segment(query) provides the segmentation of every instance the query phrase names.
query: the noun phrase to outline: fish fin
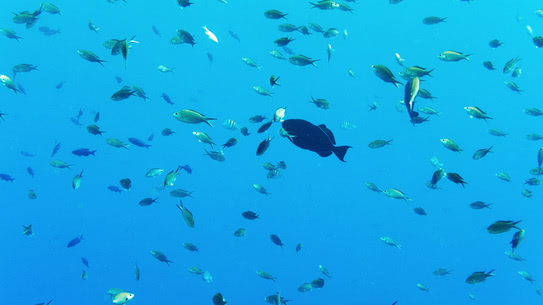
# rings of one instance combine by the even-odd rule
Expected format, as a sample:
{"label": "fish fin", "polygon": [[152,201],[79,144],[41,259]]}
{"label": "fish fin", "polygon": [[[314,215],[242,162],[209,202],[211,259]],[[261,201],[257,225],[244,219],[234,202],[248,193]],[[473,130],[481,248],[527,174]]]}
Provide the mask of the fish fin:
{"label": "fish fin", "polygon": [[334,146],[332,152],[343,162],[345,162],[344,157],[348,149],[352,147],[350,146]]}
{"label": "fish fin", "polygon": [[205,121],[205,123],[211,127],[213,127],[213,125],[208,121],[211,120],[216,120],[216,118],[206,118]]}
{"label": "fish fin", "polygon": [[318,155],[322,157],[327,157],[331,155],[332,153],[332,151],[328,151],[324,152],[317,152]]}

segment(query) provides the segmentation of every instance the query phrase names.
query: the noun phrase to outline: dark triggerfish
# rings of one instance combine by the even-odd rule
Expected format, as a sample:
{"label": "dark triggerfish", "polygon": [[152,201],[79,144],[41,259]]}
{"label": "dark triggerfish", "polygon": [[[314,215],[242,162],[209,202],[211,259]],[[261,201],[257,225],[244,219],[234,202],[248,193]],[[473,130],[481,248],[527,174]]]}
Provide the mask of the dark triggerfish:
{"label": "dark triggerfish", "polygon": [[336,142],[333,133],[323,124],[317,126],[307,121],[300,119],[289,119],[282,122],[282,128],[279,133],[284,137],[288,137],[293,144],[303,149],[314,151],[322,157],[326,157],[334,153],[341,161],[345,162],[344,157],[347,151],[352,146],[335,146]]}

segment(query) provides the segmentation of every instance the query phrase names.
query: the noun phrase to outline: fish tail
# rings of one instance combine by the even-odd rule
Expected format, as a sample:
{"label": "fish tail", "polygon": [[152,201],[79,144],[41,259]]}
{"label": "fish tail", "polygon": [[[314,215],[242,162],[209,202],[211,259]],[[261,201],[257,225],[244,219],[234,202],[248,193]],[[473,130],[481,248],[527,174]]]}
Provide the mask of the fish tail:
{"label": "fish tail", "polygon": [[332,150],[335,155],[343,162],[345,162],[344,159],[346,153],[349,148],[351,148],[351,146],[334,146]]}
{"label": "fish tail", "polygon": [[211,127],[213,127],[213,125],[208,121],[213,120],[218,120],[215,118],[206,118],[205,121],[205,123]]}

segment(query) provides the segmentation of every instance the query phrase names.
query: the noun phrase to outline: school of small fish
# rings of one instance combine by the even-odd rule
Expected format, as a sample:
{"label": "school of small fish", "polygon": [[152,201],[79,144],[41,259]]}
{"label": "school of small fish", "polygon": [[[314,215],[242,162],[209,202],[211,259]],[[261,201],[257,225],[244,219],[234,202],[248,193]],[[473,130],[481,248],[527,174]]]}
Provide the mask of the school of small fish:
{"label": "school of small fish", "polygon": [[[412,45],[403,45],[400,50],[378,45],[373,46],[383,60],[361,68],[348,50],[363,38],[359,28],[326,28],[310,20],[322,19],[324,24],[340,19],[364,18],[364,0],[304,2],[305,9],[288,11],[293,5],[287,1],[272,1],[266,11],[253,11],[253,5],[239,1],[166,0],[148,5],[176,11],[179,28],[158,26],[161,16],[150,16],[158,21],[142,33],[137,20],[119,32],[98,13],[79,25],[72,22],[78,8],[69,2],[43,3],[37,8],[21,2],[18,12],[3,12],[2,49],[17,51],[1,59],[12,68],[9,72],[3,64],[0,81],[5,88],[0,114],[0,129],[8,128],[12,121],[29,114],[34,123],[21,132],[41,132],[40,137],[52,143],[52,151],[12,138],[2,153],[14,155],[5,160],[17,160],[11,173],[0,167],[0,181],[4,189],[24,181],[46,179],[73,193],[58,196],[64,200],[92,185],[94,193],[106,192],[116,205],[127,202],[124,196],[139,190],[147,194],[129,205],[149,211],[147,217],[162,217],[153,208],[165,208],[159,213],[174,214],[183,239],[194,238],[195,243],[174,241],[176,250],[183,248],[196,255],[207,250],[195,241],[206,235],[198,204],[230,204],[215,187],[213,175],[228,170],[231,180],[244,181],[245,172],[228,165],[229,161],[252,167],[263,167],[265,178],[242,186],[241,190],[253,188],[264,203],[293,196],[273,182],[286,179],[300,191],[348,193],[353,190],[317,188],[301,178],[288,180],[297,167],[282,160],[252,162],[272,154],[286,160],[295,153],[316,167],[329,162],[338,167],[348,167],[350,162],[372,162],[374,153],[393,149],[388,170],[364,173],[365,185],[356,174],[337,178],[357,180],[357,196],[363,189],[366,200],[402,202],[418,217],[430,218],[439,201],[454,201],[454,194],[444,197],[437,195],[443,187],[459,191],[483,189],[487,179],[499,179],[505,190],[517,193],[519,205],[533,204],[543,169],[543,147],[533,147],[543,136],[533,132],[519,139],[496,127],[510,119],[498,112],[499,106],[526,115],[524,124],[540,129],[536,118],[543,115],[536,102],[523,100],[524,92],[520,79],[534,76],[530,66],[541,58],[516,53],[514,46],[495,37],[485,43],[488,53],[470,52],[465,43],[431,46],[441,49],[431,58],[417,56],[413,48],[423,48],[416,33],[410,33]],[[525,243],[535,243],[539,234],[528,229],[539,221],[539,215],[525,212],[516,217],[503,216],[504,203],[475,200],[459,204],[473,213],[496,213],[490,223],[481,216],[481,230],[472,234],[508,234],[509,243],[502,242],[506,258],[519,262],[538,259],[538,253],[519,254]],[[187,261],[183,262],[158,246],[145,251],[154,262],[130,263],[135,281],[144,280],[147,270],[161,265],[174,271],[178,265],[207,283],[229,282]],[[305,293],[324,289],[325,283],[341,277],[322,264],[300,273],[318,273],[298,287],[282,287],[260,301],[278,305],[294,302],[304,304]],[[66,34],[64,29],[46,26],[55,18],[71,18],[62,26],[77,31],[82,38],[69,43],[72,58],[60,58],[74,73],[64,79],[49,74],[58,64],[54,58],[28,53],[27,46],[54,46]],[[363,112],[353,113],[328,85],[328,78],[341,76],[319,72],[338,62],[344,65],[345,87],[336,90],[370,91],[375,97],[385,91],[399,102],[382,99],[369,103]],[[430,154],[429,163],[416,165],[428,178],[418,190],[392,186],[381,188],[371,181],[397,181],[394,175],[410,181],[418,172],[397,173],[418,159],[417,152],[402,149],[402,141],[390,137],[407,134]],[[461,74],[475,72],[501,74],[504,80],[490,90],[502,90],[503,101],[476,100],[467,92],[456,92],[464,78]],[[489,161],[478,177],[461,173],[474,162],[484,162],[501,153],[510,144],[519,152],[509,158],[525,159],[526,177],[523,182],[500,170],[500,164]],[[460,275],[464,284],[477,284],[505,276],[491,258],[488,265],[467,270],[436,268],[429,262],[417,262],[437,277]],[[207,236],[251,244],[251,225],[269,216],[246,209],[238,213],[234,231],[217,219],[204,221],[221,227],[221,236]],[[301,256],[312,249],[306,243],[288,244],[273,232],[284,224],[278,216],[266,236],[253,237],[273,243],[276,250]],[[103,293],[112,304],[137,304],[138,292],[134,287],[106,288]],[[448,17],[443,10],[440,16],[424,16],[416,21],[412,16],[396,22],[415,23],[423,27],[459,26],[463,21]],[[221,22],[205,16],[208,9],[226,17],[241,16],[250,22],[242,32],[219,26]],[[523,40],[535,48],[543,48],[543,40],[520,15],[510,22],[527,33]],[[403,130],[386,130],[365,124],[364,119],[389,111],[381,120],[394,120]],[[386,245],[376,251],[406,251],[410,244],[385,235],[373,238]],[[178,187],[197,176],[203,167],[210,182],[199,193]],[[129,14],[138,1],[99,0],[118,14]],[[202,304],[225,305],[230,296],[227,288],[214,290]],[[92,233],[73,232],[63,251],[92,241]],[[452,96],[433,96],[428,89],[447,75]],[[266,270],[253,270],[259,278],[280,284],[288,275]],[[210,71],[186,71],[184,61],[208,61]],[[417,3],[412,0],[381,0],[389,11]],[[455,5],[464,10],[491,4],[478,0],[455,0]],[[23,195],[33,202],[58,200],[41,197],[38,183]],[[57,100],[50,114],[36,111],[35,100]],[[250,81],[240,80],[237,71],[220,72],[222,61],[232,62]],[[88,282],[93,275],[88,258],[79,257],[84,268],[79,278]],[[281,95],[283,87],[302,92],[307,98],[303,102]],[[24,237],[39,235],[41,229],[21,219]],[[188,76],[204,88],[192,95],[182,82]],[[532,284],[538,295],[542,293],[533,276],[524,269],[517,274]],[[78,132],[77,140],[62,138],[66,122]],[[471,126],[473,134],[452,133],[457,123]],[[413,278],[412,287],[428,294],[434,290]],[[443,113],[433,108],[446,103],[454,105],[456,113]],[[317,75],[322,82],[298,87],[308,75]],[[242,89],[252,97],[251,104],[236,103]],[[443,165],[436,154],[455,154],[455,161]],[[381,135],[363,144],[352,135],[363,132],[366,136]],[[390,292],[388,304],[402,304],[402,295]],[[262,36],[258,29],[274,27],[275,37]],[[463,144],[485,132],[478,147]],[[216,202],[195,203],[203,192]],[[199,147],[200,155],[187,157],[188,147]],[[411,208],[422,192],[437,203],[422,200]],[[339,122],[329,120],[329,112],[347,119]],[[253,47],[260,44],[271,50],[257,54]],[[217,79],[205,73],[232,76],[232,79]],[[79,96],[62,93],[71,85]],[[543,9],[534,9],[533,13],[543,21]],[[41,84],[35,84],[29,76],[39,74]],[[209,92],[218,94],[221,100],[205,98]],[[463,225],[461,219],[455,219],[452,231]],[[402,224],[396,219],[380,228]],[[63,126],[51,133],[48,124]],[[244,201],[242,191],[236,190],[237,200]],[[164,87],[155,87],[151,79],[157,79]],[[103,173],[103,165],[111,164],[111,171]],[[142,62],[152,56],[155,66]],[[131,217],[129,209],[125,215],[107,215],[114,217]],[[318,170],[308,175],[328,175]],[[330,242],[323,232],[321,243]],[[255,114],[243,118],[246,109]],[[155,129],[156,122],[169,127]],[[252,282],[255,273],[244,275]],[[153,152],[152,162],[143,161]],[[508,52],[497,57],[497,49]],[[131,286],[124,278],[117,282]],[[129,161],[133,154],[140,162]],[[289,214],[288,206],[279,213]],[[303,48],[303,41],[314,47]],[[410,56],[403,59],[401,49]],[[476,299],[472,292],[466,298]],[[96,93],[102,100],[93,100]],[[58,112],[65,122],[58,121]]]}

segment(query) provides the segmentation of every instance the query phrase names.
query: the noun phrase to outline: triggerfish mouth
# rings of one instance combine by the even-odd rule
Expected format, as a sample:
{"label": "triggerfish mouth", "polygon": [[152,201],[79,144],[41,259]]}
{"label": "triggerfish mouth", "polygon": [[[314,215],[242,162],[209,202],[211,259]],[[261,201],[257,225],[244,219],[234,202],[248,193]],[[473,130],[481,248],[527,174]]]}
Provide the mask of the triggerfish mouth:
{"label": "triggerfish mouth", "polygon": [[317,126],[305,120],[299,119],[289,119],[282,122],[282,127],[280,131],[281,136],[286,137],[295,145],[301,148],[315,152],[322,157],[330,156],[333,152],[341,161],[345,162],[344,157],[347,151],[352,146],[335,146],[336,142],[333,133],[323,124]]}

